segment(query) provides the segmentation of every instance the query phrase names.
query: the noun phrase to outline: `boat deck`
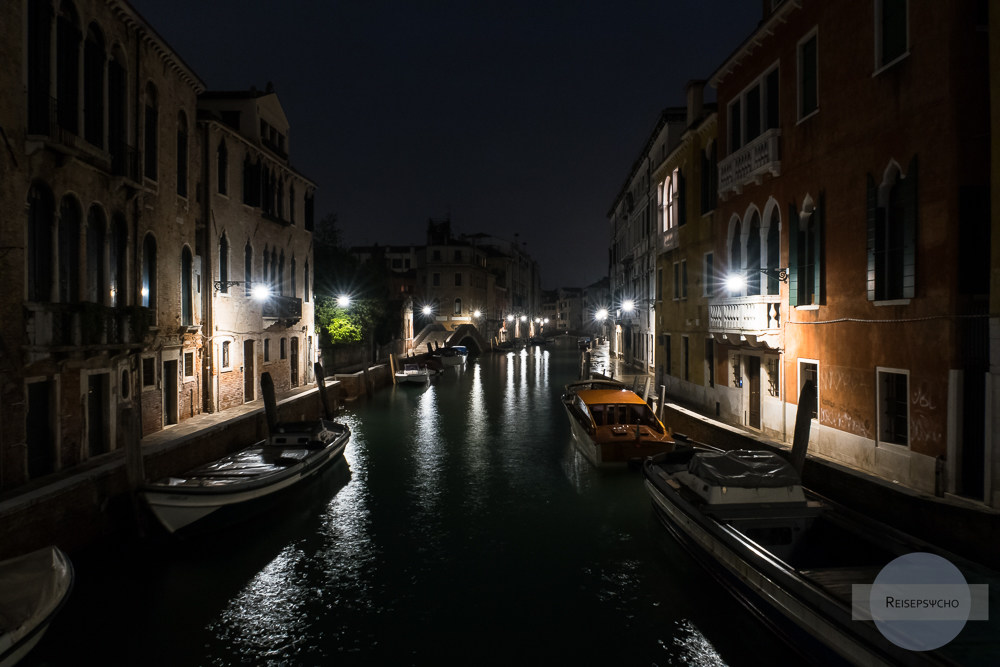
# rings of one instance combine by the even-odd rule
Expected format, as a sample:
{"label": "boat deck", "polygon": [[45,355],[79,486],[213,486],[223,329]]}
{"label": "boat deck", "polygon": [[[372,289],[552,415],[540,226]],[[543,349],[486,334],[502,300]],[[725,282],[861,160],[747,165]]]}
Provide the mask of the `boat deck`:
{"label": "boat deck", "polygon": [[872,584],[882,568],[878,566],[871,565],[867,566],[855,566],[808,569],[800,570],[800,574],[819,586],[830,592],[835,597],[848,603],[852,600],[852,586],[856,584],[868,585]]}

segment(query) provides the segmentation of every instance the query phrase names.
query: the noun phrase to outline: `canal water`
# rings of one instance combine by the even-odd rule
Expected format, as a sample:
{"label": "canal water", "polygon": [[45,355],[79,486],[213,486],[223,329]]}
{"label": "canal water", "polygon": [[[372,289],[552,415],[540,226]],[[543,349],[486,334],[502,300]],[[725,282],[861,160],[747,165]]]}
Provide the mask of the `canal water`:
{"label": "canal water", "polygon": [[338,417],[354,432],[343,461],[271,508],[243,522],[180,540],[152,530],[144,538],[104,544],[74,558],[78,579],[72,596],[27,665],[76,665],[84,661],[108,665],[428,665],[565,664],[598,665],[722,665],[795,664],[799,659],[735,600],[666,533],[653,514],[638,470],[600,471],[591,466],[574,447],[559,398],[563,385],[579,376],[579,354],[574,345],[550,345],[502,355],[483,355],[425,385],[397,385],[344,409]]}

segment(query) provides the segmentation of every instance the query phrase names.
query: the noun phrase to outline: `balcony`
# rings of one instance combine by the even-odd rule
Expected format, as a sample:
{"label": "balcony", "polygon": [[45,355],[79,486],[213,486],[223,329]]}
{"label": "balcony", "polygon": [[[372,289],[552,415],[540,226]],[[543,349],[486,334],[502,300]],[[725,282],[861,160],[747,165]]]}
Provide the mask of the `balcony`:
{"label": "balcony", "polygon": [[277,319],[292,323],[301,319],[301,306],[302,302],[300,298],[280,295],[271,295],[263,304],[263,310],[262,314],[265,319]]}
{"label": "balcony", "polygon": [[27,351],[35,353],[57,353],[79,352],[85,354],[94,354],[104,351],[119,351],[140,347],[152,322],[152,311],[137,306],[118,308],[112,308],[89,302],[69,303],[42,303],[30,302],[25,304],[25,331],[27,335]]}
{"label": "balcony", "polygon": [[756,296],[720,299],[713,300],[709,305],[709,331],[716,340],[737,344],[747,344],[757,347],[762,346],[774,349],[781,349],[781,297],[777,295]]}
{"label": "balcony", "polygon": [[774,177],[780,175],[780,156],[779,147],[780,129],[771,129],[762,134],[749,143],[720,161],[718,168],[719,172],[719,196],[724,198],[731,194],[740,194],[745,186],[751,183],[760,184],[767,173]]}
{"label": "balcony", "polygon": [[660,233],[660,241],[659,252],[664,252],[675,249],[679,246],[679,238],[678,227],[674,227]]}

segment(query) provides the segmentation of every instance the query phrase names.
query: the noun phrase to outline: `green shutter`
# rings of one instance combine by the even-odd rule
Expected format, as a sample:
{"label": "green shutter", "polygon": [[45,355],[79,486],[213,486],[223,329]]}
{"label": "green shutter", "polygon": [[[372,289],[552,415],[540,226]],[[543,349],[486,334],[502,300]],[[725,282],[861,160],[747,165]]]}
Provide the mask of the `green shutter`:
{"label": "green shutter", "polygon": [[913,156],[906,175],[902,182],[905,207],[903,225],[904,244],[903,273],[903,298],[911,299],[915,297],[916,269],[916,252],[918,181],[917,157]]}
{"label": "green shutter", "polygon": [[799,218],[797,209],[794,202],[789,205],[788,262],[789,306],[795,306],[799,304],[798,295],[798,255],[799,229]]}
{"label": "green shutter", "polygon": [[813,244],[815,261],[814,266],[814,274],[815,304],[825,304],[825,287],[824,282],[825,270],[824,263],[825,257],[824,253],[825,247],[825,193],[820,192],[818,205],[813,212],[814,220],[814,237],[810,240]]}
{"label": "green shutter", "polygon": [[877,189],[873,178],[869,173],[867,180],[866,212],[867,234],[867,299],[873,302],[876,298],[876,254],[877,202]]}

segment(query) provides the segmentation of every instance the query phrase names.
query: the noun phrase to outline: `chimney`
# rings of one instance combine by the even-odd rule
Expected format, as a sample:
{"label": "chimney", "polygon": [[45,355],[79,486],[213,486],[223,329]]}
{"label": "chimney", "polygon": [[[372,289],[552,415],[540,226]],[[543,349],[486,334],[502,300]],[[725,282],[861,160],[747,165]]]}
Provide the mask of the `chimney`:
{"label": "chimney", "polygon": [[687,102],[687,126],[690,127],[701,118],[703,111],[703,95],[706,80],[691,80],[686,84]]}

